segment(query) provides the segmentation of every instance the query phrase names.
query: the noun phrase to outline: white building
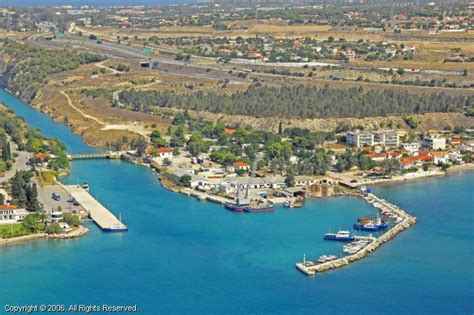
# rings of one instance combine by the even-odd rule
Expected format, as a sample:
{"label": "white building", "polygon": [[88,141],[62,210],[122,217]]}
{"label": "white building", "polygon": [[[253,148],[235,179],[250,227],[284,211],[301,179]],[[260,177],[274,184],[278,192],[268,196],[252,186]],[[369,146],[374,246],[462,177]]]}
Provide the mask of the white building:
{"label": "white building", "polygon": [[51,215],[51,221],[54,222],[58,223],[59,222],[63,220],[63,212],[59,211],[52,211],[50,215]]}
{"label": "white building", "polygon": [[460,153],[456,152],[451,152],[453,153],[449,153],[449,160],[454,163],[458,163],[461,164],[463,162],[462,157],[462,155]]}
{"label": "white building", "polygon": [[368,132],[364,132],[359,130],[355,130],[355,131],[348,132],[346,135],[346,141],[347,145],[353,146],[355,147],[372,146],[374,143],[374,136],[372,133]]}
{"label": "white building", "polygon": [[379,130],[374,133],[374,142],[384,146],[393,147],[398,147],[400,143],[399,139],[400,137],[398,132],[397,131],[389,130]]}
{"label": "white building", "polygon": [[170,148],[162,147],[157,149],[157,154],[161,159],[165,159],[166,158],[171,159],[173,156],[173,150]]}
{"label": "white building", "polygon": [[422,142],[423,147],[430,148],[428,149],[435,150],[441,150],[446,148],[446,138],[436,135],[429,135],[429,134],[424,136],[424,138]]}
{"label": "white building", "polygon": [[402,143],[400,146],[403,150],[411,152],[411,153],[419,151],[420,147],[421,147],[420,143],[415,142],[413,143]]}
{"label": "white building", "polygon": [[0,205],[0,224],[9,224],[18,222],[24,220],[28,214],[28,213],[25,209],[19,208],[18,208],[14,205],[6,204],[2,204],[4,205]]}

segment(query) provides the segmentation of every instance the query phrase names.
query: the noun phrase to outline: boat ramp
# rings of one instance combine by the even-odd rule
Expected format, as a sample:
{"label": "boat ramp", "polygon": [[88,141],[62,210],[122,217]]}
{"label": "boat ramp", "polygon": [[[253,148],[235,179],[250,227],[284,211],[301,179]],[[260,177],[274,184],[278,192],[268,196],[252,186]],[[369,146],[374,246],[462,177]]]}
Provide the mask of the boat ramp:
{"label": "boat ramp", "polygon": [[83,208],[88,212],[91,218],[103,231],[114,232],[122,232],[127,231],[127,227],[113,214],[105,207],[96,200],[89,192],[78,185],[62,185],[65,190],[76,200],[80,203]]}

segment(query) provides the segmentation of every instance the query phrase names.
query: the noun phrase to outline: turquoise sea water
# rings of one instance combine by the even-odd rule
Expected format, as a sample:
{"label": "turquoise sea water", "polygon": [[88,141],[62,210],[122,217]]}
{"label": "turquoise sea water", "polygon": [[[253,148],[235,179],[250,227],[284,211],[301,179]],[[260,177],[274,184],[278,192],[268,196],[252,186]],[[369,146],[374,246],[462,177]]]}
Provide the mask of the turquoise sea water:
{"label": "turquoise sea water", "polygon": [[[137,304],[142,314],[185,313],[297,313],[330,314],[471,314],[474,310],[474,276],[472,265],[474,258],[474,219],[474,172],[459,172],[443,178],[436,178],[401,184],[374,187],[375,193],[392,201],[418,217],[418,224],[400,235],[365,259],[348,267],[312,277],[304,276],[294,268],[294,263],[302,259],[304,252],[309,259],[324,254],[339,254],[341,244],[323,241],[322,236],[330,229],[349,228],[357,217],[374,213],[367,203],[355,198],[339,198],[310,200],[304,208],[291,210],[280,208],[273,214],[235,214],[224,211],[221,206],[170,192],[161,187],[155,175],[150,169],[119,161],[97,160],[74,162],[71,175],[63,179],[64,183],[90,182],[92,194],[117,214],[121,214],[130,231],[122,234],[104,234],[90,222],[91,233],[81,239],[70,241],[39,241],[0,249],[0,304],[48,303],[61,304]],[[75,153],[90,150],[66,128],[58,125],[18,100],[0,91],[0,101],[5,102],[35,128],[40,128],[48,136],[60,137]]]}

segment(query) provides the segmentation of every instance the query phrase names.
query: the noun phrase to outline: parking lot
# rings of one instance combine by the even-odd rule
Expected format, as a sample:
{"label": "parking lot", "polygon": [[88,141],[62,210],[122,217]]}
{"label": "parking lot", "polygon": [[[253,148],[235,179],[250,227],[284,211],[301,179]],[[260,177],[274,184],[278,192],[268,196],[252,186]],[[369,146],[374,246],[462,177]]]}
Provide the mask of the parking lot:
{"label": "parking lot", "polygon": [[[44,210],[49,214],[53,210],[57,210],[59,205],[64,213],[74,213],[78,214],[84,209],[80,206],[75,206],[70,202],[67,201],[72,197],[59,185],[52,185],[48,186],[39,187],[38,192],[38,197],[39,201],[43,206]],[[54,200],[52,197],[52,193],[57,193],[60,197],[59,201]]]}

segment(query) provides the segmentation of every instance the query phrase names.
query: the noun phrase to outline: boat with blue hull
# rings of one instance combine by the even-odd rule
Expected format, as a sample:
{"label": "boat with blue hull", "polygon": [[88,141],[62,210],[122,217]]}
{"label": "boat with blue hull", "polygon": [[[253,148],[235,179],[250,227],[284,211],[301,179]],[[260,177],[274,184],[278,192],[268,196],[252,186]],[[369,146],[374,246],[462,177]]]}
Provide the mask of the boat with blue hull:
{"label": "boat with blue hull", "polygon": [[272,202],[268,201],[265,202],[255,206],[251,206],[245,207],[243,209],[244,212],[252,213],[265,212],[271,212],[275,210],[274,204]]}
{"label": "boat with blue hull", "polygon": [[350,234],[350,232],[348,231],[339,231],[336,233],[329,233],[325,234],[324,239],[324,240],[337,241],[347,242],[356,240],[355,239],[355,236]]}
{"label": "boat with blue hull", "polygon": [[367,231],[378,231],[386,229],[388,227],[388,223],[378,218],[377,219],[367,222],[358,222],[353,225],[354,230]]}

